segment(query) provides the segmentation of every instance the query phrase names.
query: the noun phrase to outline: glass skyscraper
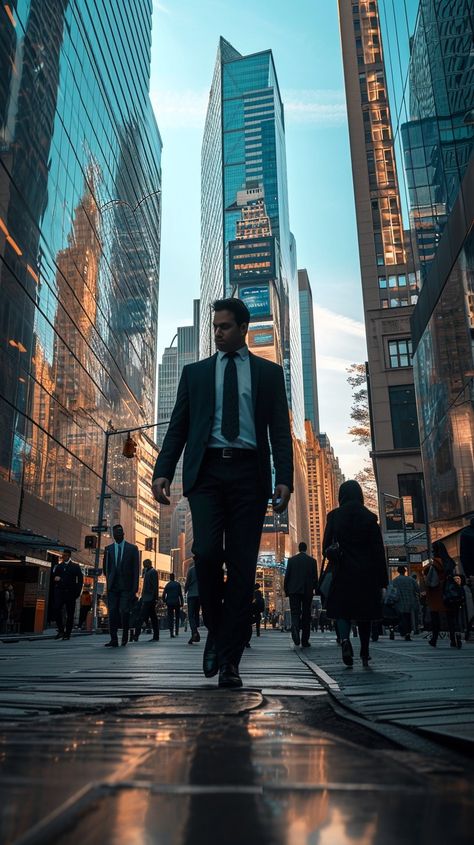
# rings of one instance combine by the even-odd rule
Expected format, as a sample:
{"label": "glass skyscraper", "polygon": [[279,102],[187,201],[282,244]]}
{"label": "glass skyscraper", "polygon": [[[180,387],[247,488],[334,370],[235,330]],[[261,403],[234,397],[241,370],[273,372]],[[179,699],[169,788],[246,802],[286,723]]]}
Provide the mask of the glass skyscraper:
{"label": "glass skyscraper", "polygon": [[248,304],[252,320],[248,343],[256,352],[275,359],[284,366],[295,436],[304,441],[304,405],[299,322],[299,302],[295,243],[289,227],[284,114],[272,53],[268,50],[244,57],[221,37],[219,45],[206,120],[202,151],[201,266],[201,310],[200,353],[203,358],[213,351],[211,304],[215,299],[235,293]]}
{"label": "glass skyscraper", "polygon": [[474,1],[467,0],[402,0],[403,11],[395,17],[389,3],[382,3],[384,35],[397,69],[392,78],[391,94],[397,119],[393,132],[404,143],[399,149],[399,160],[404,161],[407,204],[423,285],[412,319],[412,353],[428,514],[433,539],[445,538],[451,554],[458,555],[457,534],[474,512],[474,187],[474,54],[472,48],[474,33]]}
{"label": "glass skyscraper", "polygon": [[[154,422],[160,233],[161,141],[148,96],[151,38],[152,0],[131,0],[126,5],[97,0],[22,0],[0,10],[0,423],[3,434],[0,446],[0,522],[31,529],[78,547],[77,559],[91,560],[84,550],[84,537],[96,521],[105,431],[110,422],[118,429]],[[108,517],[123,522],[129,539],[158,531],[147,479],[153,462],[148,441],[141,450],[143,460],[126,462],[121,456],[122,438],[111,438]]]}
{"label": "glass skyscraper", "polygon": [[318,436],[320,432],[316,358],[316,350],[312,291],[307,271],[298,269],[298,277],[300,308],[300,322],[304,395],[305,419],[311,421],[314,434]]}

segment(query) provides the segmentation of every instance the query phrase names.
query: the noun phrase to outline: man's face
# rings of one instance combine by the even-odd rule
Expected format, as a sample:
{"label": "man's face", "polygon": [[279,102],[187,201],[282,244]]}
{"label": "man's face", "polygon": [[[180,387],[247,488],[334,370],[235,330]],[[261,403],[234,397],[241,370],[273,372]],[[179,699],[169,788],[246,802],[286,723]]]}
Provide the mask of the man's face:
{"label": "man's face", "polygon": [[61,560],[63,563],[67,562],[70,558],[70,552],[66,551],[64,551],[61,556]]}
{"label": "man's face", "polygon": [[113,527],[113,535],[115,542],[120,543],[123,541],[124,537],[124,532],[122,526],[118,525]]}
{"label": "man's face", "polygon": [[215,343],[218,350],[226,353],[236,351],[244,345],[248,327],[246,322],[239,326],[236,321],[234,315],[228,310],[214,312],[213,322]]}

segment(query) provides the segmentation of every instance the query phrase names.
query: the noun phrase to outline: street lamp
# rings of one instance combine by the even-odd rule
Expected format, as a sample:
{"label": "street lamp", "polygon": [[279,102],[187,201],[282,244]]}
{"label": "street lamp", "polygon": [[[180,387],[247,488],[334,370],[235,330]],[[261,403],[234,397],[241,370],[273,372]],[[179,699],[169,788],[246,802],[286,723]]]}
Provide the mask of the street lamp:
{"label": "street lamp", "polygon": [[[107,470],[109,446],[109,440],[111,436],[127,434],[127,439],[124,449],[131,440],[131,433],[145,430],[168,424],[169,420],[148,424],[131,428],[127,428],[118,430],[113,428],[111,420],[108,424],[108,428],[104,432],[105,440],[103,464],[99,502],[97,525],[92,527],[92,531],[98,535],[97,544],[95,550],[95,554],[93,584],[93,631],[97,630],[98,577],[100,568],[101,536],[109,529],[104,523],[104,507],[106,498],[110,498],[110,494],[106,494],[107,480]],[[132,454],[126,456],[133,457],[135,453],[134,449]]]}

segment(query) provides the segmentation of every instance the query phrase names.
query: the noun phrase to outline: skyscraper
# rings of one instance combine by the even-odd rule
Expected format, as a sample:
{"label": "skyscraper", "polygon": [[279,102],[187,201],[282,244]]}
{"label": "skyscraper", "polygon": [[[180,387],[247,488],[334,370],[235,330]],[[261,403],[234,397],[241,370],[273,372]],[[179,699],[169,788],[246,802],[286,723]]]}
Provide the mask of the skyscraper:
{"label": "skyscraper", "polygon": [[[421,502],[422,476],[418,424],[413,380],[410,318],[418,297],[418,279],[414,266],[409,233],[404,233],[382,41],[378,3],[373,0],[339,0],[340,22],[361,272],[368,355],[369,392],[373,446],[372,454],[382,513],[382,495],[415,497]],[[423,512],[417,514],[417,522],[424,524]],[[382,529],[387,530],[382,518]]]}
{"label": "skyscraper", "polygon": [[304,441],[304,406],[299,328],[299,305],[295,242],[289,227],[284,111],[271,49],[244,57],[222,37],[219,45],[209,100],[202,147],[201,254],[201,309],[200,354],[203,358],[213,351],[210,308],[214,299],[230,295],[233,290],[248,304],[254,327],[263,330],[254,343],[251,333],[248,344],[262,347],[284,366],[295,436]]}
{"label": "skyscraper", "polygon": [[[32,2],[11,5],[9,15],[2,13],[0,32],[0,240],[0,418],[4,434],[0,448],[0,520],[78,547],[76,557],[90,563],[90,553],[84,551],[84,538],[96,521],[104,443],[109,420],[119,429],[153,422],[160,232],[161,142],[148,94],[151,39],[151,4],[132,0],[123,9],[112,3],[106,9],[88,0]],[[156,529],[156,512],[139,488],[148,472],[149,443],[143,447],[144,462],[124,462],[120,438],[111,438],[108,516],[123,521],[129,538],[134,539],[137,513],[146,530]]]}
{"label": "skyscraper", "polygon": [[393,53],[406,58],[400,67],[400,85],[394,88],[394,112],[399,117],[395,131],[402,136],[409,206],[414,240],[417,244],[423,284],[412,318],[412,351],[428,516],[432,539],[443,539],[453,557],[459,553],[458,534],[474,513],[474,270],[474,54],[472,48],[474,36],[474,3],[470,0],[419,0],[407,25],[387,9],[384,18],[384,36]]}
{"label": "skyscraper", "polygon": [[319,436],[319,410],[316,361],[316,351],[313,303],[311,287],[307,271],[298,269],[298,279],[300,310],[300,323],[304,396],[305,419],[310,420],[315,434]]}
{"label": "skyscraper", "polygon": [[284,370],[295,445],[295,494],[290,504],[288,525],[275,524],[272,513],[268,513],[263,533],[289,532],[290,544],[295,542],[297,535],[307,530],[304,406],[296,248],[289,226],[284,111],[271,49],[244,57],[221,37],[219,44],[206,119],[202,151],[201,260],[201,311],[200,354],[202,358],[213,352],[211,303],[218,298],[235,294],[247,304],[251,317],[247,342],[251,351],[281,364]]}

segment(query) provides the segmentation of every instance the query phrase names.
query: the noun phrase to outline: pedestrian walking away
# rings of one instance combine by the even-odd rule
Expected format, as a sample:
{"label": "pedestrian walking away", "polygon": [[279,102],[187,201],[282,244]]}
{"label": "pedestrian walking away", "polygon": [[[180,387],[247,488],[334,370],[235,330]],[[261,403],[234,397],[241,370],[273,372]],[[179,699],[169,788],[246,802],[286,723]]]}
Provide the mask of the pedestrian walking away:
{"label": "pedestrian walking away", "polygon": [[171,638],[179,636],[180,619],[181,609],[184,605],[182,590],[180,582],[175,579],[175,574],[171,572],[170,578],[163,592],[162,598],[167,607],[168,615],[168,625]]}
{"label": "pedestrian walking away", "polygon": [[396,596],[395,607],[398,614],[400,635],[407,641],[411,641],[411,635],[413,618],[418,615],[419,605],[419,592],[418,585],[407,574],[407,569],[403,564],[397,567],[398,576],[393,579],[391,583],[392,588],[396,590]]}
{"label": "pedestrian walking away", "polygon": [[[54,568],[52,573],[54,588],[54,611],[57,628],[57,633],[55,639],[69,640],[73,627],[76,601],[81,593],[83,582],[83,575],[79,565],[71,560],[71,551],[65,550],[61,556],[61,560]],[[63,612],[64,608],[66,613],[66,626],[64,629]]]}
{"label": "pedestrian walking away", "polygon": [[191,636],[188,642],[191,645],[200,641],[200,635],[198,630],[199,626],[200,605],[199,590],[196,568],[194,562],[189,568],[187,573],[185,585],[185,594],[187,595],[188,613],[189,625],[190,623]]}
{"label": "pedestrian walking away", "polygon": [[[432,546],[433,560],[428,570],[426,578],[426,590],[427,604],[430,611],[432,634],[428,642],[432,647],[436,647],[441,627],[441,614],[445,614],[450,638],[450,647],[455,648],[462,648],[459,620],[459,610],[465,598],[460,576],[455,574],[456,564],[447,551],[443,541],[435,541]],[[446,589],[452,583],[454,587],[453,593],[458,592],[459,599],[452,603]],[[456,577],[460,583],[456,585]]]}
{"label": "pedestrian walking away", "polygon": [[158,597],[158,588],[159,584],[157,571],[153,568],[152,559],[145,559],[143,562],[143,581],[141,597],[141,612],[140,617],[139,632],[135,631],[135,641],[137,641],[144,623],[150,620],[152,625],[153,635],[150,641],[159,641],[159,629],[158,618],[156,612],[156,604]]}
{"label": "pedestrian walking away", "polygon": [[364,505],[362,488],[354,479],[340,485],[338,497],[339,507],[328,514],[323,541],[323,552],[332,564],[332,577],[326,607],[328,617],[337,620],[337,631],[341,644],[343,662],[348,666],[353,666],[353,652],[350,637],[351,620],[356,619],[360,641],[360,657],[365,668],[370,662],[369,645],[372,620],[381,619],[382,611],[381,602],[382,590],[388,583],[384,546],[376,515],[369,511]]}
{"label": "pedestrian walking away", "polygon": [[[250,315],[244,303],[235,298],[215,301],[213,325],[217,352],[209,358],[184,367],[170,424],[156,463],[153,479],[153,494],[160,504],[169,504],[170,483],[184,446],[183,489],[190,502],[194,538],[193,549],[205,624],[208,630],[202,667],[207,678],[219,674],[219,686],[241,687],[239,664],[251,631],[251,607],[255,581],[257,558],[264,518],[272,492],[271,447],[275,476],[272,504],[276,514],[285,511],[291,495],[293,480],[292,443],[283,369],[278,365],[250,353],[245,342]],[[224,590],[223,567],[225,562],[226,580]]]}
{"label": "pedestrian walking away", "polygon": [[104,572],[106,576],[108,616],[109,620],[110,641],[106,643],[106,647],[118,647],[118,629],[122,627],[122,646],[126,646],[129,638],[130,614],[133,601],[138,592],[139,578],[139,551],[136,545],[126,542],[122,525],[116,523],[112,530],[114,542],[106,547],[104,553]]}
{"label": "pedestrian walking away", "polygon": [[300,645],[300,629],[301,631],[301,644],[303,648],[310,647],[310,642],[311,612],[313,596],[317,585],[317,561],[307,553],[307,546],[306,542],[299,542],[299,554],[289,558],[284,580],[284,591],[290,602],[291,622],[291,633],[294,644]]}

